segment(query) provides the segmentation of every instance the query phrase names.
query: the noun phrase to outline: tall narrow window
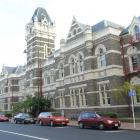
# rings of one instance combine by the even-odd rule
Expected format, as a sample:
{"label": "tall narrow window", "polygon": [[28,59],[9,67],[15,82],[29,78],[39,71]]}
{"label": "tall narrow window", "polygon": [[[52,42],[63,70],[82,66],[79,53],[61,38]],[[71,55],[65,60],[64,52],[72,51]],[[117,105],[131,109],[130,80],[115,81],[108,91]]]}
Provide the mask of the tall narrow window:
{"label": "tall narrow window", "polygon": [[70,61],[70,73],[73,74],[76,72],[75,67],[75,62],[74,58],[71,58]]}
{"label": "tall narrow window", "polygon": [[99,85],[99,89],[100,101],[101,105],[110,105],[111,104],[111,100],[110,95],[108,89],[109,91],[108,87],[109,88],[107,84],[101,84],[103,85]]}
{"label": "tall narrow window", "polygon": [[63,63],[60,63],[59,68],[59,78],[63,78],[64,76],[64,68]]}
{"label": "tall narrow window", "polygon": [[78,61],[77,66],[78,72],[83,72],[83,58],[81,54],[79,55],[78,56]]}
{"label": "tall narrow window", "polygon": [[132,56],[131,57],[133,70],[136,70],[138,66],[138,58],[136,54]]}
{"label": "tall narrow window", "polygon": [[54,71],[52,69],[50,72],[50,83],[54,83]]}
{"label": "tall narrow window", "polygon": [[104,53],[102,48],[100,48],[99,51],[100,63],[100,67],[105,67],[106,66],[106,62],[105,53]]}
{"label": "tall narrow window", "polygon": [[140,30],[138,26],[137,25],[134,27],[136,39],[139,40],[140,38]]}
{"label": "tall narrow window", "polygon": [[65,98],[64,91],[61,91],[60,94],[60,107],[62,108],[63,107],[64,109],[65,105]]}
{"label": "tall narrow window", "polygon": [[76,99],[75,90],[71,90],[70,93],[71,91],[70,95],[71,103],[71,107],[75,107],[76,105]]}

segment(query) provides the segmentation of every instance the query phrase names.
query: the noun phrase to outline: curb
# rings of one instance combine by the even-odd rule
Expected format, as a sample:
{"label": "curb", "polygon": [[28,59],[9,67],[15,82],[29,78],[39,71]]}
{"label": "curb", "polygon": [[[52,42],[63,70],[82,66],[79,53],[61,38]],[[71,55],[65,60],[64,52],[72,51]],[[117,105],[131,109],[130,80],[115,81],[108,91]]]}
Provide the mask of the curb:
{"label": "curb", "polygon": [[[136,131],[140,131],[140,128],[125,128],[121,127],[117,130],[127,130]],[[77,127],[78,129],[78,124],[68,124],[68,126],[73,127]]]}

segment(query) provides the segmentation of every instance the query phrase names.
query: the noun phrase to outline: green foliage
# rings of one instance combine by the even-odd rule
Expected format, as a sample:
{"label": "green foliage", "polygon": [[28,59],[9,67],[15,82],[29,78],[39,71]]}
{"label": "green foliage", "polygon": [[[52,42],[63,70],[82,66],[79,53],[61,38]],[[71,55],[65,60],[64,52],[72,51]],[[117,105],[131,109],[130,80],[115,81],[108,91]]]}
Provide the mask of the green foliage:
{"label": "green foliage", "polygon": [[130,89],[132,86],[130,83],[126,82],[124,84],[116,88],[118,89],[115,91],[115,97],[119,104],[120,103],[124,103],[124,102],[128,104],[129,106],[130,103],[128,93],[130,90]]}
{"label": "green foliage", "polygon": [[10,112],[6,112],[4,113],[6,117],[11,118],[12,117],[12,113]]}
{"label": "green foliage", "polygon": [[51,102],[50,100],[43,97],[36,97],[36,96],[34,97],[28,96],[26,100],[21,102],[16,103],[13,108],[13,113],[24,112],[30,112],[33,116],[37,116],[40,112],[44,111],[48,111],[51,110]]}
{"label": "green foliage", "polygon": [[137,95],[140,95],[140,86],[138,85],[130,84],[129,82],[125,82],[122,86],[117,87],[117,90],[115,92],[115,96],[116,100],[120,103],[120,102],[123,103],[121,102],[125,103],[124,102],[128,104],[129,106],[130,104],[130,98],[128,94],[130,90],[131,89],[135,90]]}
{"label": "green foliage", "polygon": [[118,118],[118,114],[114,112],[99,112],[101,113],[97,113],[102,116],[107,116],[113,118]]}

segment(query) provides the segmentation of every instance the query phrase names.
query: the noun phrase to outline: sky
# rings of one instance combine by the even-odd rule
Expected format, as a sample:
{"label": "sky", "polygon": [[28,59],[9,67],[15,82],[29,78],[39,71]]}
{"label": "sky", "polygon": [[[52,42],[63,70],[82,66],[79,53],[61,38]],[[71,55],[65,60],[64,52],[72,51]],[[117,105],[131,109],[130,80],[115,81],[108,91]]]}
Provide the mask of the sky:
{"label": "sky", "polygon": [[74,15],[78,21],[84,24],[88,24],[92,26],[93,25],[103,20],[108,20],[126,27],[130,24],[134,16],[140,16],[140,1],[138,0],[81,0],[0,0],[0,72],[3,65],[8,66],[15,66],[22,65],[26,64],[26,56],[23,52],[27,46],[25,39],[25,26],[30,20],[34,12],[37,7],[41,7],[45,8],[49,15],[52,21],[55,21],[56,27],[56,44],[55,48],[58,49],[59,47],[59,40],[63,38],[66,40],[72,21]]}

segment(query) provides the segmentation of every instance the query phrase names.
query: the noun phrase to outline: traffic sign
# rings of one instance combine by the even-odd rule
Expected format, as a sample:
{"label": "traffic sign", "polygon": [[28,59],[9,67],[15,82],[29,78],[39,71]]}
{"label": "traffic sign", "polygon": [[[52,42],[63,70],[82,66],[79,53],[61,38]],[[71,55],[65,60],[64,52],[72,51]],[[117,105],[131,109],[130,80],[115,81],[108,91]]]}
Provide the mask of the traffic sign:
{"label": "traffic sign", "polygon": [[128,94],[130,96],[136,96],[136,94],[135,90],[130,90]]}

